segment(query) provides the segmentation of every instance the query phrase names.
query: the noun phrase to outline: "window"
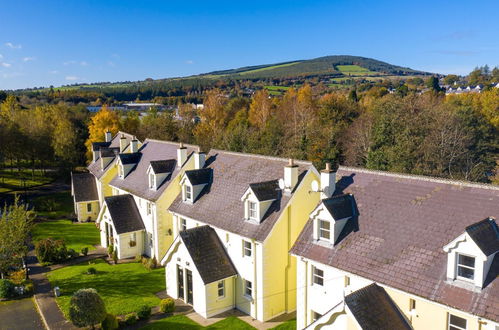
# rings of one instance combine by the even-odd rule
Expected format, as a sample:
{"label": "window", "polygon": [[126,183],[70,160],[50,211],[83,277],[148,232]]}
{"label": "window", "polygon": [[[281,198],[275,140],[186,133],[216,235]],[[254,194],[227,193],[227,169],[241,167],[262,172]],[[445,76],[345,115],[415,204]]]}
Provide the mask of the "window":
{"label": "window", "polygon": [[121,178],[125,177],[124,176],[123,170],[123,166],[122,165],[118,165],[118,173]]}
{"label": "window", "polygon": [[344,286],[347,287],[350,285],[350,278],[349,276],[345,276],[345,281]]}
{"label": "window", "polygon": [[151,172],[149,175],[149,188],[152,189],[153,189],[155,185],[154,182],[155,181],[154,174]]}
{"label": "window", "polygon": [[257,219],[257,206],[255,202],[248,201],[248,217],[251,219]]}
{"label": "window", "polygon": [[191,186],[187,185],[183,186],[185,187],[185,200],[192,200],[192,190]]}
{"label": "window", "polygon": [[153,245],[153,237],[152,233],[148,233],[149,243],[149,245],[152,249]]}
{"label": "window", "polygon": [[411,311],[416,309],[416,301],[414,299],[410,299],[409,302],[409,310]]}
{"label": "window", "polygon": [[252,282],[247,280],[244,280],[245,284],[244,294],[248,297],[252,297]]}
{"label": "window", "polygon": [[219,281],[217,285],[218,295],[219,298],[225,297],[225,281],[223,280],[221,281]]}
{"label": "window", "polygon": [[456,315],[449,314],[448,329],[449,330],[466,330],[467,323],[466,319],[460,317],[454,316]]}
{"label": "window", "polygon": [[150,215],[152,212],[152,203],[148,202],[147,203],[147,215]]}
{"label": "window", "polygon": [[92,204],[91,203],[87,203],[87,213],[91,213],[92,211]]}
{"label": "window", "polygon": [[325,239],[329,240],[330,238],[330,223],[329,221],[319,220],[318,235],[319,239]]}
{"label": "window", "polygon": [[243,240],[243,256],[247,257],[251,257],[252,253],[252,247],[251,242]]}
{"label": "window", "polygon": [[180,218],[180,229],[181,231],[185,231],[187,228],[186,219],[182,218]]}
{"label": "window", "polygon": [[312,321],[314,322],[323,316],[321,315],[323,314],[318,313],[314,311],[312,311]]}
{"label": "window", "polygon": [[312,283],[315,284],[323,286],[324,280],[324,275],[323,270],[319,269],[314,266],[312,266]]}
{"label": "window", "polygon": [[132,233],[130,237],[131,242],[132,241],[136,241],[136,233]]}
{"label": "window", "polygon": [[457,254],[457,277],[469,280],[474,280],[475,259],[476,258],[460,254]]}

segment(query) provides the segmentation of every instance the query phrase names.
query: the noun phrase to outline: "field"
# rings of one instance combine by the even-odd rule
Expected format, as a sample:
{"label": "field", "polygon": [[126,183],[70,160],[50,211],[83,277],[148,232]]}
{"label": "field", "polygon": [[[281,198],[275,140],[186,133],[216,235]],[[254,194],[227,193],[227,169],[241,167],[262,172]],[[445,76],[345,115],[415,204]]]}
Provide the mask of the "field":
{"label": "field", "polygon": [[23,169],[19,172],[16,168],[12,171],[9,169],[2,169],[0,172],[0,193],[4,193],[13,190],[22,192],[25,188],[28,188],[48,183],[52,181],[52,178],[45,176],[41,170],[35,170],[34,173],[29,169]]}
{"label": "field", "polygon": [[340,72],[345,75],[356,76],[357,76],[381,75],[380,74],[379,72],[374,72],[360,66],[356,65],[337,65],[336,68]]}
{"label": "field", "polygon": [[73,199],[69,192],[70,191],[64,192],[59,192],[48,195],[42,195],[34,198],[33,202],[34,210],[38,216],[50,219],[57,219],[68,218],[74,213],[73,204]]}
{"label": "field", "polygon": [[32,231],[32,240],[35,242],[41,239],[49,237],[56,239],[60,239],[64,240],[68,249],[73,249],[77,252],[80,252],[83,247],[87,247],[90,251],[95,249],[94,245],[98,245],[100,242],[100,237],[99,230],[96,228],[95,223],[74,223],[69,220],[50,220],[50,221],[37,222]]}
{"label": "field", "polygon": [[256,73],[268,70],[271,70],[286,67],[294,65],[301,62],[290,62],[292,63],[287,63],[283,64],[270,66],[262,68],[252,70],[244,71],[239,73],[240,75],[244,75]]}
{"label": "field", "polygon": [[229,317],[213,324],[207,327],[203,327],[187,317],[183,315],[175,315],[177,316],[168,317],[155,322],[148,325],[140,329],[148,330],[165,329],[190,329],[194,330],[207,329],[211,330],[222,329],[249,330],[255,328],[243,321],[235,317]]}

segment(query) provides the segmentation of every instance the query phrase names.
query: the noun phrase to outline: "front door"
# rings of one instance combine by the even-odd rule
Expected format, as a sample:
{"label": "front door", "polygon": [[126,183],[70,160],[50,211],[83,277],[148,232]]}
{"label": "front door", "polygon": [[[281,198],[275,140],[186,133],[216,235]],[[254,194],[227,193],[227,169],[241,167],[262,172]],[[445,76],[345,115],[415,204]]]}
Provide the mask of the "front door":
{"label": "front door", "polygon": [[187,284],[187,303],[192,305],[193,303],[193,290],[192,277],[192,273],[190,270],[186,270]]}
{"label": "front door", "polygon": [[179,266],[177,264],[177,273],[178,291],[178,298],[180,299],[184,299],[184,280],[183,269]]}

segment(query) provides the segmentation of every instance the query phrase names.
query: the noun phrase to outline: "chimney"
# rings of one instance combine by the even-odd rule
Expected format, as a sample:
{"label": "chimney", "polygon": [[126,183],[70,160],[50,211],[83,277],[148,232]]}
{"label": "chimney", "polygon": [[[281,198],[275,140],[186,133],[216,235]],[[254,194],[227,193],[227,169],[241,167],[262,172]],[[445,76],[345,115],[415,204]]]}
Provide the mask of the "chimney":
{"label": "chimney", "polygon": [[204,167],[206,158],[206,154],[200,150],[199,146],[197,152],[194,153],[195,169],[201,169]]}
{"label": "chimney", "polygon": [[127,141],[124,135],[125,134],[121,134],[120,141],[120,153],[123,153],[127,145]]}
{"label": "chimney", "polygon": [[336,172],[332,169],[331,165],[332,164],[328,162],[325,169],[321,171],[320,175],[321,177],[321,198],[328,198],[332,196],[335,190],[336,176]]}
{"label": "chimney", "polygon": [[177,150],[177,163],[178,167],[182,167],[185,162],[187,159],[187,148],[185,147],[184,146],[182,142],[181,142],[178,149]]}
{"label": "chimney", "polygon": [[112,138],[112,134],[108,129],[105,133],[105,142],[111,142]]}
{"label": "chimney", "polygon": [[132,140],[130,145],[131,145],[130,153],[134,153],[138,152],[138,141],[135,136],[134,136]]}
{"label": "chimney", "polygon": [[298,165],[295,165],[293,159],[289,159],[289,164],[284,167],[284,180],[285,192],[286,192],[290,193],[294,188],[298,181]]}

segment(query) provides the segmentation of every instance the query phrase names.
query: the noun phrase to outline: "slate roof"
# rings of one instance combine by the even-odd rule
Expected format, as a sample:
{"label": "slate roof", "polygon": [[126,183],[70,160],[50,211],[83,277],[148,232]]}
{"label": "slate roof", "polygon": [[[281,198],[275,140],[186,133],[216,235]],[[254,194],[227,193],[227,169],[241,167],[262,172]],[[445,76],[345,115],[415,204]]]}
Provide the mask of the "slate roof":
{"label": "slate roof", "polygon": [[[108,168],[109,169],[113,165],[116,160],[116,158],[107,165],[104,169],[101,167],[101,163],[100,158],[98,158],[89,164],[87,168],[89,171],[91,173],[98,179],[102,177]],[[99,148],[104,147],[104,149],[109,148],[113,148],[111,149],[118,148],[119,150],[121,136],[124,135],[129,145],[130,142],[133,138],[133,136],[127,133],[119,131],[112,139],[111,142],[96,142],[104,145],[99,145]]]}
{"label": "slate roof", "polygon": [[497,255],[489,272],[490,282],[479,292],[473,292],[446,282],[447,255],[442,248],[464,232],[466,227],[481,219],[499,216],[499,186],[455,182],[419,176],[402,175],[344,167],[340,167],[337,173],[336,193],[350,193],[354,195],[358,210],[357,229],[353,229],[347,224],[344,229],[351,231],[335,247],[326,247],[315,243],[313,239],[313,223],[309,219],[292,249],[290,253],[309,259],[352,273],[382,284],[495,321],[499,321],[499,282],[496,278],[499,273],[499,259]]}
{"label": "slate roof", "polygon": [[193,228],[180,232],[180,236],[190,255],[204,283],[207,284],[233,276],[238,274],[231,260],[218,236],[212,227],[206,225]]}
{"label": "slate roof", "polygon": [[166,173],[172,173],[176,165],[176,159],[170,159],[168,160],[163,160],[151,161],[150,164],[155,174]]}
{"label": "slate roof", "polygon": [[275,200],[279,198],[280,191],[279,188],[278,180],[273,180],[269,181],[255,183],[251,183],[249,186],[255,195],[258,200],[261,201]]}
{"label": "slate roof", "polygon": [[100,157],[104,157],[102,158],[109,157],[114,157],[119,154],[120,148],[118,147],[101,147],[100,150]]}
{"label": "slate roof", "polygon": [[328,211],[332,216],[336,220],[338,220],[354,216],[355,212],[355,204],[354,197],[349,194],[343,194],[339,195],[333,196],[329,198],[323,199],[322,202]]}
{"label": "slate roof", "polygon": [[[157,190],[151,190],[148,183],[147,170],[151,162],[154,161],[177,158],[177,150],[179,146],[179,143],[146,139],[138,152],[142,155],[138,163],[124,179],[120,178],[117,174],[110,182],[111,186],[124,190],[136,196],[152,201],[156,201],[180,171],[179,167],[175,166],[171,175],[169,175]],[[194,146],[189,146],[183,145],[188,148],[188,158],[194,150]]]}
{"label": "slate roof", "polygon": [[499,251],[499,229],[496,223],[493,219],[486,218],[486,219],[471,225],[466,228],[466,231],[473,240],[478,246],[485,255],[488,256],[498,251]]}
{"label": "slate roof", "polygon": [[[244,220],[244,206],[240,199],[248,188],[250,183],[254,183],[256,179],[263,181],[277,180],[284,176],[284,168],[288,163],[287,159],[277,158],[255,155],[230,152],[212,149],[207,156],[205,167],[212,169],[213,173],[212,183],[203,190],[193,204],[184,203],[181,196],[177,197],[168,210],[179,214],[248,238],[252,238],[262,243],[270,232],[290,199],[290,195],[283,194],[280,198],[272,203],[261,223],[257,224]],[[313,165],[309,162],[297,161],[300,182],[308,169]]]}
{"label": "slate roof", "polygon": [[92,150],[94,151],[98,151],[103,147],[109,147],[111,144],[111,142],[95,142],[93,143],[92,144]]}
{"label": "slate roof", "polygon": [[352,313],[362,329],[376,330],[391,329],[412,329],[385,290],[385,289],[374,283],[345,296],[345,302],[349,309]]}
{"label": "slate roof", "polygon": [[99,200],[98,193],[94,176],[90,173],[72,173],[72,181],[73,193],[75,202],[79,202],[94,201]]}
{"label": "slate roof", "polygon": [[119,158],[122,164],[124,165],[133,164],[137,164],[140,160],[141,156],[142,156],[140,152],[137,152],[133,153],[121,153],[119,154]]}
{"label": "slate roof", "polygon": [[115,229],[118,234],[126,233],[145,229],[140,213],[132,196],[128,194],[120,195],[105,197],[105,201]]}
{"label": "slate roof", "polygon": [[193,185],[208,184],[211,182],[212,174],[213,170],[210,168],[202,168],[204,169],[191,170],[185,171],[185,174],[189,180],[189,182]]}

